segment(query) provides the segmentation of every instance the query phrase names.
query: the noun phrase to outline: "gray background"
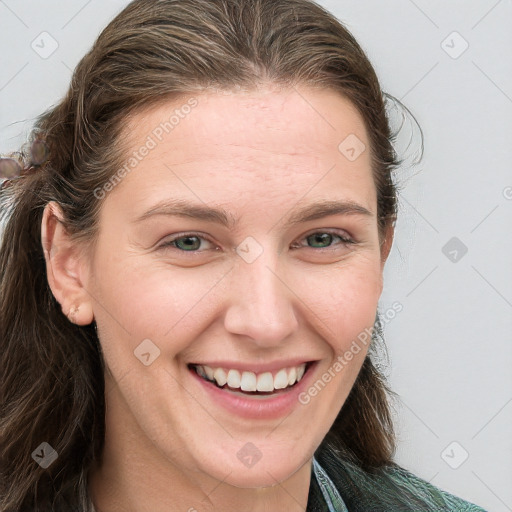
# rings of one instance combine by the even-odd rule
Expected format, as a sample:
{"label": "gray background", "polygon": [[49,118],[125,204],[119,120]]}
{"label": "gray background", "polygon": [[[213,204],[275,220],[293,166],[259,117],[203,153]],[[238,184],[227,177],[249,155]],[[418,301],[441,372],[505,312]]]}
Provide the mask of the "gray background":
{"label": "gray background", "polygon": [[[512,122],[512,0],[455,1],[397,0],[322,0],[322,4],[346,24],[366,50],[382,82],[384,90],[403,100],[416,116],[425,134],[425,157],[419,165],[413,165],[418,138],[409,143],[406,126],[397,147],[407,149],[408,161],[397,177],[402,190],[395,242],[385,273],[385,289],[379,306],[384,313],[397,300],[404,309],[384,326],[392,365],[388,372],[392,387],[402,398],[395,414],[400,443],[396,461],[430,482],[495,512],[512,511],[512,264]],[[35,116],[56,102],[65,92],[74,67],[112,16],[129,2],[122,0],[71,0],[65,1],[0,0],[0,153],[16,150],[25,139]]]}

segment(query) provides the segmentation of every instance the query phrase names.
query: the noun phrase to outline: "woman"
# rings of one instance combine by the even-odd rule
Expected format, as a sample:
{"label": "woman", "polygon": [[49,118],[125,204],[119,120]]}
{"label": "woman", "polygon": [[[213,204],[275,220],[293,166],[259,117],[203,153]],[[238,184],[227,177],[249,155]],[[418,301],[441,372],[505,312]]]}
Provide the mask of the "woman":
{"label": "woman", "polygon": [[263,510],[312,511],[483,510],[422,481],[393,462],[394,439],[386,384],[371,360],[379,332],[377,309],[384,264],[391,248],[397,201],[391,172],[399,165],[385,111],[385,102],[374,70],[354,38],[328,12],[306,0],[135,0],[111,22],[76,69],[66,98],[37,122],[29,151],[0,163],[5,178],[1,199],[6,223],[0,255],[0,311],[4,386],[2,511],[57,511]]}

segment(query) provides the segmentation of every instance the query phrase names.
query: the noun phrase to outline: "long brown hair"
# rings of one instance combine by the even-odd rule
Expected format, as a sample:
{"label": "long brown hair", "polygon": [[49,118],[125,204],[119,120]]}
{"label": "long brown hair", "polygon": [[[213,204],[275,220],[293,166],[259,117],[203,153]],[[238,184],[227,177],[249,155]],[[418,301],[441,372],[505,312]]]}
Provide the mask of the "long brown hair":
{"label": "long brown hair", "polygon": [[[102,451],[104,432],[104,397],[103,364],[94,324],[81,327],[69,322],[49,289],[41,240],[41,223],[44,206],[54,200],[62,207],[66,230],[76,239],[88,243],[94,242],[100,203],[93,191],[107,182],[123,163],[123,120],[138,109],[182,95],[211,88],[226,91],[254,88],[264,81],[290,87],[300,84],[337,90],[356,106],[367,127],[378,199],[377,210],[380,237],[396,216],[396,189],[391,175],[399,164],[386,111],[387,95],[383,93],[371,64],[353,36],[329,12],[308,0],[134,0],[105,29],[75,69],[68,93],[56,106],[37,120],[31,141],[43,141],[48,153],[43,162],[28,151],[18,153],[23,175],[1,191],[0,204],[5,227],[0,252],[0,332],[3,381],[1,429],[2,485],[0,507],[3,511],[52,510],[60,503],[76,509],[87,470]],[[344,406],[326,438],[366,470],[390,464],[395,447],[388,392],[385,381],[368,355]],[[31,454],[43,442],[49,443],[59,455],[56,461],[45,470],[33,461]]]}

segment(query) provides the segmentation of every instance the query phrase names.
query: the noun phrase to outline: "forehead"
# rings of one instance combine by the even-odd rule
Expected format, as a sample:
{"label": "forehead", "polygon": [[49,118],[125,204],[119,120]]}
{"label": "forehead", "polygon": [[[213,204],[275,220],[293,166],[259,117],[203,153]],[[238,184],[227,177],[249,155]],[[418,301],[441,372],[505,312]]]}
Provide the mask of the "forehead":
{"label": "forehead", "polygon": [[351,133],[366,143],[367,137],[363,119],[353,104],[339,93],[328,89],[299,88],[277,89],[270,87],[249,92],[225,93],[207,93],[182,97],[172,101],[155,105],[131,118],[127,124],[125,133],[134,144],[144,135],[151,135],[160,142],[174,144],[172,148],[175,155],[190,149],[190,145],[197,144],[195,150],[200,154],[215,148],[203,145],[208,142],[246,149],[263,150],[280,154],[287,152],[305,153],[313,151],[333,151]]}
{"label": "forehead", "polygon": [[126,160],[136,165],[113,191],[115,197],[126,189],[131,202],[145,206],[173,195],[195,197],[204,201],[243,200],[247,192],[254,198],[259,192],[262,201],[284,200],[287,194],[292,198],[311,190],[313,194],[325,195],[336,190],[365,201],[368,209],[373,209],[374,190],[371,170],[369,144],[363,119],[352,103],[337,92],[324,89],[293,88],[283,90],[267,89],[244,93],[205,93],[183,97],[156,105],[131,117],[125,127],[125,142],[129,147]]}

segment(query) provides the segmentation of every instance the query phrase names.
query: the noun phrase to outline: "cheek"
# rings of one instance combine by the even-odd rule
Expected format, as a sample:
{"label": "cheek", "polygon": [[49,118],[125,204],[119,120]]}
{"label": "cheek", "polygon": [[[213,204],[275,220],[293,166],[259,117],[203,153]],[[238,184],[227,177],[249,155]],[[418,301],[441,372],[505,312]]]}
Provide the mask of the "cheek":
{"label": "cheek", "polygon": [[99,304],[97,321],[103,325],[102,340],[106,360],[108,354],[118,362],[130,363],[134,351],[143,340],[150,339],[162,351],[171,355],[178,352],[187,346],[194,332],[203,327],[207,321],[208,294],[226,272],[219,269],[203,268],[178,269],[162,263],[148,263],[145,258],[106,259],[102,269],[96,274],[95,295]]}
{"label": "cheek", "polygon": [[322,275],[305,275],[302,279],[303,296],[307,298],[306,302],[316,314],[324,328],[325,339],[329,341],[332,348],[336,353],[344,352],[353,340],[357,339],[359,335],[374,325],[378,302],[381,292],[381,274],[379,264],[366,259],[364,266],[347,265],[325,271]]}
{"label": "cheek", "polygon": [[[307,279],[303,284],[303,290],[319,290],[318,283],[324,283],[324,293],[310,294],[314,310],[320,318],[316,328],[322,335],[328,347],[329,353],[319,368],[315,378],[299,397],[299,401],[306,407],[311,407],[311,414],[323,421],[323,428],[327,431],[336,419],[351,390],[367,354],[372,338],[372,334],[380,291],[380,276],[379,265],[368,264],[357,268],[348,265],[344,268],[338,268],[336,272],[329,271],[329,279]],[[317,434],[312,425],[311,432]],[[317,282],[316,288],[311,287]]]}

